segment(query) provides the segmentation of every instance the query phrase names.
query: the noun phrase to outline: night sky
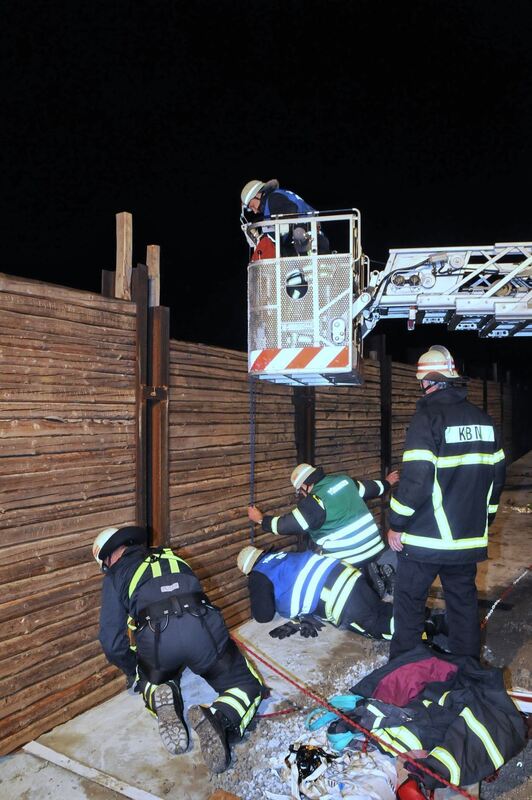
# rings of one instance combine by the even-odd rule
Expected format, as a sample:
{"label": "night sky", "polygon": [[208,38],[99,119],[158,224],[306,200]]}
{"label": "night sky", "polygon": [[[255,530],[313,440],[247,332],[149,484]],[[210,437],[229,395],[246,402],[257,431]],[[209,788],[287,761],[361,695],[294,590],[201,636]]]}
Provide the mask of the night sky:
{"label": "night sky", "polygon": [[[2,272],[93,290],[100,290],[100,270],[115,268],[115,212],[132,211],[134,226],[134,263],[145,260],[146,244],[161,244],[162,303],[170,307],[174,338],[246,349],[246,269],[248,249],[239,227],[239,191],[247,180],[276,178],[320,210],[356,206],[362,211],[363,250],[374,260],[385,263],[389,247],[446,246],[532,240],[532,110],[531,8],[529,1],[431,0],[385,3],[378,0],[187,1],[9,0],[0,7],[2,79]],[[403,322],[378,325],[376,332],[386,334],[391,355],[402,360],[436,341],[450,344],[469,367],[496,360],[519,375],[530,368],[531,339],[489,342],[470,334],[449,335],[431,326],[409,336]]]}

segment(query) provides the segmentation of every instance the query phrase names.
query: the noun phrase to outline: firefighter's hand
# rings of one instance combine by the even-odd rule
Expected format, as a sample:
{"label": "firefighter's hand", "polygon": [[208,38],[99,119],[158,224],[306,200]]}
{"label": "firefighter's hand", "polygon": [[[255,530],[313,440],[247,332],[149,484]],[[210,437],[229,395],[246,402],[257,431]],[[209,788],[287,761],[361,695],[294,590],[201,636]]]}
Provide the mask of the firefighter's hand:
{"label": "firefighter's hand", "polygon": [[296,620],[290,620],[282,625],[277,627],[269,632],[269,635],[273,638],[283,639],[295,634],[300,630],[300,623]]}
{"label": "firefighter's hand", "polygon": [[398,470],[394,470],[385,476],[385,480],[393,487],[394,486],[398,483],[400,478],[400,474]]}
{"label": "firefighter's hand", "polygon": [[319,632],[326,625],[318,618],[311,614],[307,615],[299,615],[300,627],[300,635],[306,638],[312,637],[313,638],[317,637]]}
{"label": "firefighter's hand", "polygon": [[248,518],[252,521],[258,524],[262,524],[263,515],[262,511],[254,505],[250,505],[247,510],[248,514]]}
{"label": "firefighter's hand", "polygon": [[387,537],[388,543],[391,549],[397,552],[399,552],[403,549],[403,545],[401,539],[402,533],[389,529],[387,533]]}

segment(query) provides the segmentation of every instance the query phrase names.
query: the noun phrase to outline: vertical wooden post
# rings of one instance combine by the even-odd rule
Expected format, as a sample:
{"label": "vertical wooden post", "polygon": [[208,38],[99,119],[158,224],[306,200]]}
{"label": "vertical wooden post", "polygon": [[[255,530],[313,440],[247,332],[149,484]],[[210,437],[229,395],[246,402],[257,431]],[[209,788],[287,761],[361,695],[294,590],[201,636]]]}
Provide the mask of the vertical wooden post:
{"label": "vertical wooden post", "polygon": [[136,399],[137,419],[136,498],[136,524],[143,526],[148,525],[147,492],[148,471],[147,464],[147,400],[148,366],[148,281],[147,268],[143,265],[138,265],[133,272],[133,298],[136,304],[136,362],[137,384]]}
{"label": "vertical wooden post", "polygon": [[151,382],[149,426],[149,496],[148,509],[150,525],[152,530],[152,544],[158,546],[168,544],[169,532],[169,476],[168,465],[169,401],[168,393],[169,377],[169,308],[157,307],[149,309],[149,316],[151,336],[151,359],[150,378]]}
{"label": "vertical wooden post", "polygon": [[132,214],[128,212],[121,212],[116,214],[116,267],[115,290],[115,296],[120,299],[131,300],[132,255]]}
{"label": "vertical wooden post", "polygon": [[146,262],[148,270],[149,284],[149,308],[160,306],[160,245],[148,245],[147,248]]}
{"label": "vertical wooden post", "polygon": [[314,387],[295,387],[293,390],[292,402],[294,406],[294,429],[297,457],[298,463],[308,463],[313,464],[314,460],[315,440],[315,392]]}

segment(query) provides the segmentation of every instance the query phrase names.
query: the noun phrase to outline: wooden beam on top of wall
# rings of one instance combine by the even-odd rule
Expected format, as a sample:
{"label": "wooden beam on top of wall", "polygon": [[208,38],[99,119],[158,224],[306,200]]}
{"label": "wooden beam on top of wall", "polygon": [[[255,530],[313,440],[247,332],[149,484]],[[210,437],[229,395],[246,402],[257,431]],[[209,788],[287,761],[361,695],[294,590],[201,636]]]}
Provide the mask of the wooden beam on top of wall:
{"label": "wooden beam on top of wall", "polygon": [[115,296],[120,299],[127,300],[131,300],[132,255],[132,247],[133,239],[132,214],[128,212],[120,212],[116,214],[116,265]]}
{"label": "wooden beam on top of wall", "polygon": [[146,264],[148,268],[149,288],[149,307],[156,307],[160,305],[160,245],[147,245]]}

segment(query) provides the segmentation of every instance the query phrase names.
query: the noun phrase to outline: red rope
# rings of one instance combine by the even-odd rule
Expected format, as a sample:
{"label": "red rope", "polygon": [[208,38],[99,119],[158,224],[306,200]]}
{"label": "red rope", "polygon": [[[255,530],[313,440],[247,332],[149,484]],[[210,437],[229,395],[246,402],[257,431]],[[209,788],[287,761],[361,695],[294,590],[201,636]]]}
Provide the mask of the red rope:
{"label": "red rope", "polygon": [[492,606],[482,621],[480,625],[481,630],[485,628],[489,620],[497,605],[507,596],[512,592],[516,584],[532,569],[532,565],[529,565],[504,591]]}
{"label": "red rope", "polygon": [[386,749],[391,750],[403,761],[408,760],[415,764],[422,771],[433,778],[456,791],[469,800],[478,800],[464,790],[448,781],[439,774],[434,772],[414,759],[406,756],[391,744],[380,739],[377,735],[372,732],[367,730],[351,719],[343,714],[336,708],[328,703],[319,696],[307,688],[299,684],[290,677],[255,652],[240,640],[236,637],[232,637],[238,645],[248,652],[254,658],[261,662],[274,672],[306,695],[310,697],[316,702],[328,710],[333,712],[350,726],[360,731],[367,737],[379,743]]}

